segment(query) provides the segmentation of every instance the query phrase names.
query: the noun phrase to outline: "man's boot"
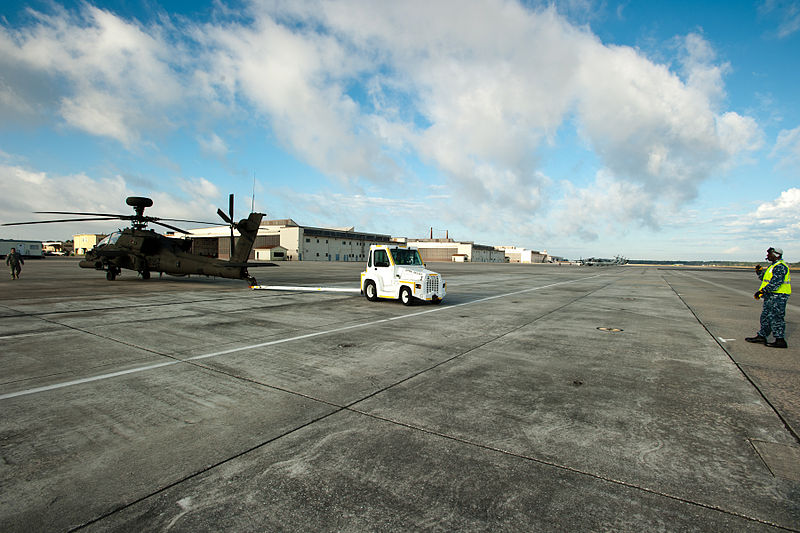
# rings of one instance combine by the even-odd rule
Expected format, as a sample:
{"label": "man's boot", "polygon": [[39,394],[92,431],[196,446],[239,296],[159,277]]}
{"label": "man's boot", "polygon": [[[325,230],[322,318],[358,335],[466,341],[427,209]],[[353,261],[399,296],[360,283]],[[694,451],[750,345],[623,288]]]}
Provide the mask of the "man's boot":
{"label": "man's boot", "polygon": [[786,348],[788,347],[786,342],[784,338],[776,338],[774,342],[770,343],[768,343],[765,345],[769,347],[780,348]]}
{"label": "man's boot", "polygon": [[752,337],[748,337],[744,339],[746,341],[752,343],[756,343],[767,344],[767,340],[766,338],[762,336],[757,334],[756,336]]}

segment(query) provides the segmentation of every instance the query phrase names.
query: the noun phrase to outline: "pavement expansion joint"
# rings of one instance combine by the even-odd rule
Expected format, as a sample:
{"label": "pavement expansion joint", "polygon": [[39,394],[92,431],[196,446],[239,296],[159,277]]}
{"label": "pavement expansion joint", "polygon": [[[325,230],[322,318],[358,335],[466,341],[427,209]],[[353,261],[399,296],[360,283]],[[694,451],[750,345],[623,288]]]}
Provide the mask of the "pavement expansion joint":
{"label": "pavement expansion joint", "polygon": [[560,463],[526,454],[519,453],[452,435],[432,430],[413,424],[354,409],[348,409],[362,415],[433,436],[508,456],[532,462],[620,486],[686,504],[722,513],[739,518],[788,531],[798,532],[800,529],[790,528],[776,523],[719,506],[687,498],[634,483]]}
{"label": "pavement expansion joint", "polygon": [[[693,316],[696,320],[726,354],[731,362],[738,368],[741,375],[745,378],[783,424],[787,432],[800,444],[800,435],[793,428],[791,424],[780,410],[774,404],[754,379],[746,370],[747,365],[740,363],[735,359],[728,346],[728,342],[715,335],[701,319],[695,311],[688,303],[683,296],[681,296],[671,283],[662,276],[663,281],[667,284]],[[720,284],[708,282],[715,286]]]}

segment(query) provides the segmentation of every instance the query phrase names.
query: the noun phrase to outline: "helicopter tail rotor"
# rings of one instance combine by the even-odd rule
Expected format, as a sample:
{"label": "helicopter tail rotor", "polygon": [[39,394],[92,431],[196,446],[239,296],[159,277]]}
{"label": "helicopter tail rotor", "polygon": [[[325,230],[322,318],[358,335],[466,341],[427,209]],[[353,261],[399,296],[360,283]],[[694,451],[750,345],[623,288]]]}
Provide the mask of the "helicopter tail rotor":
{"label": "helicopter tail rotor", "polygon": [[234,221],[234,195],[230,193],[229,198],[229,214],[227,214],[219,208],[216,213],[229,225],[230,229],[230,253],[232,256],[235,246],[235,242],[234,231],[236,224]]}

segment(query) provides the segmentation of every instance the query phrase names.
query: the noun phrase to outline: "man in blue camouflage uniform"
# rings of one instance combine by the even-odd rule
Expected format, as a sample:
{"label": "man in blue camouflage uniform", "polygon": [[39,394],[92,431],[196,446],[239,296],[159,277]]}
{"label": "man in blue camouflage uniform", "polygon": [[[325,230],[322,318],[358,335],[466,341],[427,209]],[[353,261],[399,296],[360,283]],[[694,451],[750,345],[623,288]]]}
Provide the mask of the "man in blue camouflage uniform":
{"label": "man in blue camouflage uniform", "polygon": [[[788,266],[782,259],[783,249],[771,247],[767,250],[767,260],[772,263],[767,269],[762,271],[761,265],[756,265],[756,273],[762,282],[760,287],[753,297],[757,299],[763,297],[764,301],[760,322],[761,327],[756,336],[745,338],[747,342],[764,344],[769,347],[782,348],[788,348],[785,339],[785,310],[788,298],[791,293],[790,274]],[[771,334],[775,337],[774,342],[768,342],[767,337]]]}

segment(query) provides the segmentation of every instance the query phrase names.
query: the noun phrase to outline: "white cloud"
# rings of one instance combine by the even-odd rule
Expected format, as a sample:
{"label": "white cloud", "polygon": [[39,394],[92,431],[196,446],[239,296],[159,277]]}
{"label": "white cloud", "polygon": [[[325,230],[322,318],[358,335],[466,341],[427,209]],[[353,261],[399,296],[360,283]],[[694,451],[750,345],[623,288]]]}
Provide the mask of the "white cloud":
{"label": "white cloud", "polygon": [[[336,2],[277,2],[264,0],[248,3],[246,12],[198,25],[180,22],[143,26],[87,4],[77,15],[56,7],[53,14],[36,14],[36,23],[17,30],[0,29],[0,67],[51,78],[59,90],[25,102],[22,81],[0,86],[0,103],[36,113],[43,107],[55,107],[68,125],[97,136],[113,138],[132,150],[151,132],[196,120],[207,133],[210,121],[228,111],[250,114],[299,158],[354,190],[367,184],[387,186],[409,177],[402,160],[410,154],[436,169],[451,199],[439,216],[477,228],[511,223],[528,231],[540,231],[543,225],[535,219],[552,201],[553,182],[541,171],[538,154],[556,140],[559,129],[577,123],[585,142],[597,155],[601,172],[596,183],[584,189],[568,186],[560,228],[592,239],[598,217],[658,226],[657,214],[695,198],[699,184],[759,145],[761,133],[754,119],[723,109],[727,64],[718,62],[712,46],[698,33],[684,37],[680,73],[649,60],[633,48],[605,45],[585,28],[576,27],[552,8],[530,9],[512,0],[374,2],[355,0]],[[219,157],[229,152],[226,143],[215,134],[194,135],[202,149]],[[208,183],[199,183],[202,197],[214,197]],[[585,12],[586,2],[575,2],[571,9]],[[616,205],[626,194],[636,204]]]}
{"label": "white cloud", "polygon": [[[125,204],[125,198],[136,194],[129,186],[124,178],[118,175],[105,178],[93,178],[85,174],[63,175],[52,175],[23,166],[0,163],[0,211],[3,215],[2,223],[78,218],[82,216],[37,214],[36,211],[63,211],[92,213],[133,214],[131,208]],[[156,192],[150,193],[155,205],[147,209],[146,214],[150,216],[208,221],[215,222],[216,204],[223,205],[217,187],[203,177],[184,181],[185,194],[179,197],[168,193]],[[12,226],[0,226],[0,238],[66,239],[77,233],[86,232],[104,232],[128,225],[126,221],[104,221]]]}
{"label": "white cloud", "polygon": [[783,192],[776,200],[759,205],[755,213],[755,216],[760,224],[765,225],[777,225],[782,226],[789,225],[793,222],[800,222],[800,188],[791,188]]}
{"label": "white cloud", "polygon": [[779,38],[786,38],[800,30],[800,4],[795,0],[764,0],[759,7],[759,11],[761,15],[777,19],[778,26],[775,32]]}
{"label": "white cloud", "polygon": [[537,170],[536,153],[568,119],[575,108],[587,143],[593,147],[612,177],[641,185],[650,209],[661,197],[677,206],[696,197],[697,186],[740,154],[757,148],[761,134],[754,120],[732,112],[716,112],[724,93],[723,77],[728,64],[715,65],[715,51],[700,35],[692,34],[684,40],[683,80],[664,65],[654,64],[631,48],[606,46],[585,31],[571,26],[552,9],[529,11],[514,2],[458,2],[459,19],[448,16],[454,6],[446,2],[421,5],[346,2],[324,5],[312,14],[296,7],[293,16],[305,16],[363,56],[365,65],[373,57],[373,65],[364,67],[362,77],[372,76],[372,88],[382,109],[403,107],[387,103],[394,99],[411,102],[413,111],[383,117],[383,124],[404,121],[394,134],[406,134],[406,143],[445,174],[455,192],[467,202],[524,217],[543,208],[550,183]]}
{"label": "white cloud", "polygon": [[716,117],[716,128],[721,148],[731,157],[735,157],[739,154],[751,152],[760,148],[763,143],[762,133],[755,120],[751,117],[742,116],[734,112],[726,112]]}
{"label": "white cloud", "polygon": [[795,169],[800,163],[800,126],[791,130],[783,130],[779,132],[776,143],[769,157],[778,158],[780,167]]}
{"label": "white cloud", "polygon": [[720,102],[725,96],[723,76],[731,70],[728,63],[716,64],[716,53],[708,42],[699,33],[689,33],[683,40],[683,50],[682,65],[687,87],[694,88],[707,97],[712,104]]}
{"label": "white cloud", "polygon": [[179,184],[184,193],[188,195],[210,200],[218,199],[221,195],[217,186],[205,178],[199,177],[196,178],[179,180]]}
{"label": "white cloud", "polygon": [[[161,111],[180,104],[183,91],[179,78],[169,59],[176,51],[161,37],[159,28],[146,29],[121,19],[107,11],[88,5],[75,15],[57,7],[55,14],[48,15],[34,12],[37,23],[15,31],[0,26],[0,54],[5,55],[5,62],[14,64],[16,68],[31,77],[45,73],[54,78],[53,83],[59,86],[62,93],[58,107],[61,117],[70,125],[93,135],[110,137],[129,147],[140,139],[143,129],[158,129],[168,123]],[[13,86],[5,88],[6,99],[18,92],[14,81],[5,80]],[[38,108],[37,102],[32,102],[31,108]],[[47,106],[54,102],[40,102]]]}
{"label": "white cloud", "polygon": [[423,236],[432,221],[437,219],[438,203],[424,198],[417,199],[400,196],[393,197],[388,195],[360,194],[349,195],[336,192],[324,191],[309,193],[287,188],[280,188],[273,191],[273,195],[291,207],[292,217],[299,223],[312,226],[339,227],[346,225],[354,225],[357,230],[375,232],[385,232],[397,235]]}
{"label": "white cloud", "polygon": [[368,130],[369,117],[362,117],[353,101],[345,92],[344,84],[355,72],[354,60],[340,42],[323,34],[308,33],[278,24],[269,13],[259,11],[254,14],[257,22],[253,25],[205,26],[198,29],[195,35],[207,48],[206,62],[211,71],[202,75],[220,98],[243,98],[268,120],[269,125],[290,148],[311,164],[344,181],[363,176],[380,182],[381,176],[376,170],[392,169],[392,162],[382,156],[379,142]]}
{"label": "white cloud", "polygon": [[224,140],[215,133],[213,133],[208,137],[198,137],[198,142],[203,152],[210,156],[217,158],[224,158],[230,151]]}
{"label": "white cloud", "polygon": [[[797,256],[797,250],[800,245],[800,188],[789,188],[781,193],[776,199],[762,203],[753,211],[732,217],[721,225],[722,232],[728,240],[733,238],[748,244],[751,250],[763,250],[769,245],[783,247],[788,256]],[[793,248],[795,253],[791,254]]]}
{"label": "white cloud", "polygon": [[624,228],[637,227],[643,224],[653,229],[658,229],[660,216],[654,209],[654,200],[642,185],[617,180],[605,170],[597,174],[595,182],[582,190],[567,182],[561,184],[565,189],[564,198],[555,204],[553,213],[559,233],[562,237],[573,235],[585,240],[595,240],[604,236],[621,234],[627,232]]}
{"label": "white cloud", "polygon": [[[579,119],[584,135],[614,176],[642,184],[650,194],[663,196],[677,205],[695,198],[699,184],[741,152],[756,147],[759,131],[754,120],[731,112],[717,115],[711,102],[718,96],[717,83],[706,80],[687,84],[663,65],[654,64],[630,48],[601,46],[597,43],[585,49],[580,67]],[[699,36],[689,40],[696,48]]]}

